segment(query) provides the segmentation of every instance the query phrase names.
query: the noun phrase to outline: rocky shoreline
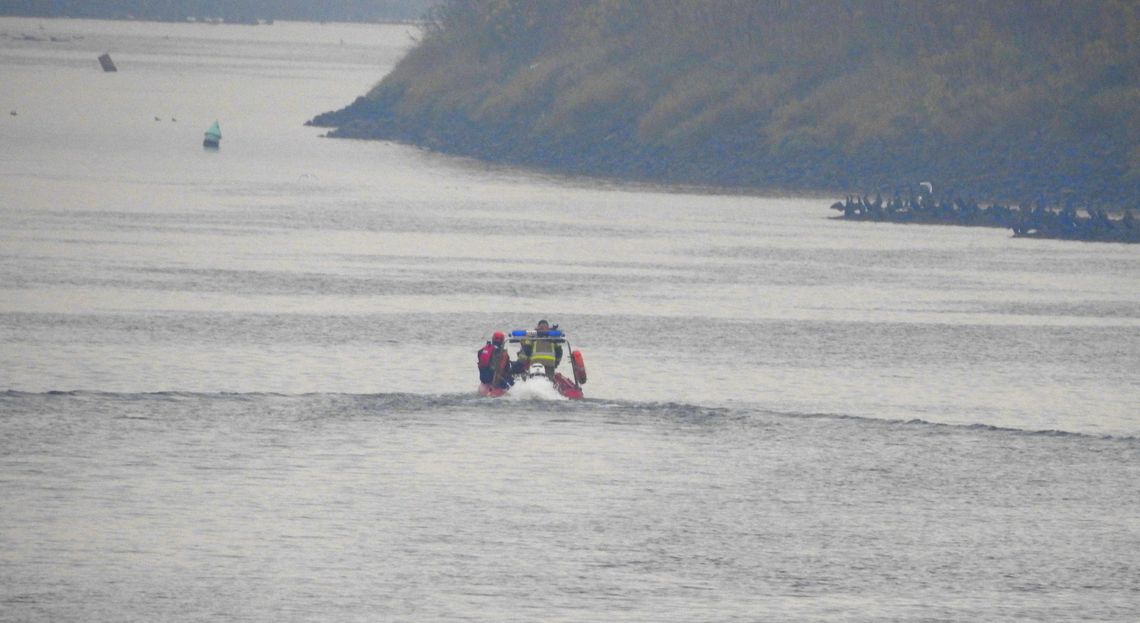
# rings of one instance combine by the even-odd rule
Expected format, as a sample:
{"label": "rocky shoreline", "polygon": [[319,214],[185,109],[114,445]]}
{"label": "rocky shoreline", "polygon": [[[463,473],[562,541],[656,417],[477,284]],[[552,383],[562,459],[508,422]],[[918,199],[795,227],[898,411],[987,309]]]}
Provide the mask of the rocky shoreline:
{"label": "rocky shoreline", "polygon": [[[446,153],[566,174],[654,183],[815,193],[842,192],[854,188],[893,188],[899,179],[951,180],[964,195],[989,197],[991,201],[1009,202],[1012,197],[1035,196],[1055,206],[1077,191],[1094,207],[1111,210],[1130,201],[1132,189],[1111,184],[1110,166],[1100,167],[1100,156],[1068,149],[1069,160],[1046,166],[1037,158],[1021,158],[996,148],[977,152],[970,158],[947,155],[937,161],[929,161],[928,152],[949,153],[954,150],[887,149],[851,154],[830,150],[777,154],[759,152],[750,144],[697,145],[668,149],[639,142],[627,125],[618,124],[579,134],[556,137],[531,133],[518,124],[471,121],[462,115],[400,111],[399,97],[389,92],[385,98],[359,97],[346,108],[317,115],[305,125],[328,128],[327,137],[369,140],[391,140]],[[1038,154],[1058,151],[1044,146],[1045,136],[1026,137],[1018,147]],[[1103,179],[1088,173],[1079,184],[1075,175],[1059,175],[1058,170],[1104,171]],[[881,219],[876,213],[858,211],[854,218],[861,220]],[[938,222],[969,224],[969,219],[948,218]]]}
{"label": "rocky shoreline", "polygon": [[871,199],[866,196],[847,196],[844,201],[834,203],[831,208],[842,213],[838,218],[845,220],[900,223],[937,224],[983,227],[1011,228],[1015,237],[1038,238],[1102,242],[1140,243],[1140,223],[1134,217],[1130,209],[1123,209],[1118,218],[1112,218],[1106,210],[1097,208],[1078,208],[1071,203],[1062,207],[1048,206],[1043,202],[1028,202],[1008,206],[999,204],[983,205],[959,198],[949,199],[938,199],[927,188],[903,196],[897,194],[886,201],[880,194]]}
{"label": "rocky shoreline", "polygon": [[[361,97],[346,108],[317,116],[305,125],[331,128],[328,137],[397,141],[464,156],[567,173],[648,181],[750,188],[770,187],[811,188],[815,175],[809,172],[801,177],[780,176],[754,177],[716,168],[716,163],[690,163],[681,168],[668,153],[652,153],[634,148],[617,136],[599,145],[583,139],[580,143],[551,145],[536,140],[525,146],[512,138],[511,129],[482,126],[461,120],[413,120],[393,113],[393,103]],[[1008,228],[1018,237],[1107,242],[1140,243],[1140,226],[1129,209],[1109,211],[1101,207],[1077,207],[1070,198],[1060,208],[1042,199],[1035,202],[981,204],[958,197],[943,199],[921,185],[918,189],[895,194],[890,198],[851,195],[831,206],[842,220]],[[1015,186],[1009,193],[1023,190]]]}

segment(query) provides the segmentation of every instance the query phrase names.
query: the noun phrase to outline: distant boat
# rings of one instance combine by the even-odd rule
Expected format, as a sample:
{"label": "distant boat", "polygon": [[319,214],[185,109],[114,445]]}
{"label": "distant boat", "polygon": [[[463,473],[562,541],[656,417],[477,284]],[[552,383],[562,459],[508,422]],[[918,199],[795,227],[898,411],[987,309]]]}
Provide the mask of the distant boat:
{"label": "distant boat", "polygon": [[117,69],[110,56],[108,52],[98,57],[98,59],[102,67],[105,72],[116,72]]}
{"label": "distant boat", "polygon": [[205,137],[203,143],[203,147],[217,149],[219,146],[221,138],[222,138],[218,121],[215,121],[205,133]]}

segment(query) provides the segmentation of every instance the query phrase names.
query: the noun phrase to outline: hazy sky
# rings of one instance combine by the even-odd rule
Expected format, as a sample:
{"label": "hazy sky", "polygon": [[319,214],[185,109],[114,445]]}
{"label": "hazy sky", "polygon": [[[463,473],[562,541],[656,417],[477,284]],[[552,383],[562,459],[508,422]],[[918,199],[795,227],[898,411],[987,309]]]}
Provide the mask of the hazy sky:
{"label": "hazy sky", "polygon": [[17,15],[121,18],[128,17],[147,19],[181,20],[190,17],[214,17],[234,19],[241,18],[344,21],[399,19],[414,19],[423,15],[437,0],[340,0],[336,2],[316,2],[306,0],[0,0],[0,14]]}

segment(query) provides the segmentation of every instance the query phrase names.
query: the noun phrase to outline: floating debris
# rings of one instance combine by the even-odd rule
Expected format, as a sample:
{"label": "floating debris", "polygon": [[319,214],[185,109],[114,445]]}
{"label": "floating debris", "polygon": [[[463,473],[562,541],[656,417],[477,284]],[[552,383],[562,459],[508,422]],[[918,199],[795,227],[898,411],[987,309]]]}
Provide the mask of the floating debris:
{"label": "floating debris", "polygon": [[117,69],[110,56],[109,53],[105,53],[97,58],[105,72],[116,72]]}
{"label": "floating debris", "polygon": [[215,121],[209,129],[205,133],[203,144],[205,148],[215,149],[219,148],[221,138],[222,138],[218,121]]}

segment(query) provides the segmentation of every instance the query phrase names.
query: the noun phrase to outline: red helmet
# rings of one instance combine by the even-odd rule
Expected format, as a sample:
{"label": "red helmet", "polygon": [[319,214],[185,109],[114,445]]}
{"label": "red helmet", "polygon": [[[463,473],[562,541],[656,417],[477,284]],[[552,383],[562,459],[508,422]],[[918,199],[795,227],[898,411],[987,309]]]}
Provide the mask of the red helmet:
{"label": "red helmet", "polygon": [[493,344],[502,344],[505,339],[504,333],[498,331],[493,334],[492,339]]}

